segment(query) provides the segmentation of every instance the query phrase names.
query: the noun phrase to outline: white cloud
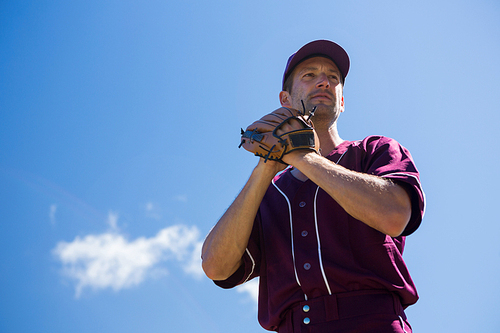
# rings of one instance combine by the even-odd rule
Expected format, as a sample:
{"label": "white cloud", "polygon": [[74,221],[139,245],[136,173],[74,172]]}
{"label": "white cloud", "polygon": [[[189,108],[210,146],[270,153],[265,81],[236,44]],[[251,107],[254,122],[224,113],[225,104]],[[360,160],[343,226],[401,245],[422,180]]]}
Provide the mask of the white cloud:
{"label": "white cloud", "polygon": [[[134,240],[130,240],[120,232],[118,225],[119,214],[110,210],[106,221],[110,228],[108,232],[100,234],[77,237],[71,242],[60,241],[52,252],[62,264],[63,274],[75,281],[75,297],[79,298],[86,288],[96,290],[100,290],[109,288],[117,291],[139,285],[149,278],[154,279],[164,277],[168,272],[163,263],[170,261],[176,261],[187,275],[197,279],[203,278],[204,274],[201,264],[201,254],[202,242],[199,231],[195,226],[174,225],[160,230],[153,238],[140,237]],[[240,293],[246,293],[253,302],[257,305],[258,297],[258,279],[255,279],[235,288]],[[51,205],[51,216],[56,213],[57,206]]]}
{"label": "white cloud", "polygon": [[204,273],[202,267],[201,253],[202,249],[203,242],[201,241],[198,242],[194,244],[194,248],[191,254],[190,258],[188,258],[183,266],[184,271],[189,274],[198,279],[201,279],[204,275]]}
{"label": "white cloud", "polygon": [[259,279],[257,278],[252,280],[251,280],[237,287],[237,291],[241,293],[248,293],[248,294],[255,303],[256,304],[258,303],[259,283]]}
{"label": "white cloud", "polygon": [[197,228],[177,225],[160,230],[156,236],[149,238],[141,237],[131,241],[121,234],[116,232],[118,215],[110,212],[108,222],[114,230],[106,233],[75,238],[72,242],[59,242],[53,251],[54,255],[62,262],[64,274],[76,281],[75,297],[80,297],[84,288],[99,289],[111,288],[116,291],[138,285],[148,278],[166,274],[166,269],[160,266],[161,262],[172,260],[181,262],[185,272],[195,277],[202,276],[200,258],[200,249],[199,232]]}

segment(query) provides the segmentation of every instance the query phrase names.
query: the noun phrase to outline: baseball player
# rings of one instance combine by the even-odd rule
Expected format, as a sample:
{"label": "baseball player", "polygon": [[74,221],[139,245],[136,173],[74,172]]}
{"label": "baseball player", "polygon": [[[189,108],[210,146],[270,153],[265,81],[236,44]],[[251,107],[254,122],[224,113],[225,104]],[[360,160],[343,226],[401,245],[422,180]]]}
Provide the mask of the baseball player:
{"label": "baseball player", "polygon": [[344,110],[343,86],[351,64],[346,51],[336,43],[324,39],[307,43],[288,59],[283,77],[283,88],[279,95],[282,107],[261,118],[242,131],[240,146],[260,157],[244,188],[207,236],[202,249],[203,268],[207,276],[222,288],[231,288],[259,276],[259,322],[265,329],[282,333],[303,332],[412,332],[403,309],[418,301],[417,291],[402,257],[406,237],[419,228],[424,212],[424,197],[417,169],[408,150],[391,138],[371,135],[360,141],[345,141],[339,136],[337,125],[339,116]]}

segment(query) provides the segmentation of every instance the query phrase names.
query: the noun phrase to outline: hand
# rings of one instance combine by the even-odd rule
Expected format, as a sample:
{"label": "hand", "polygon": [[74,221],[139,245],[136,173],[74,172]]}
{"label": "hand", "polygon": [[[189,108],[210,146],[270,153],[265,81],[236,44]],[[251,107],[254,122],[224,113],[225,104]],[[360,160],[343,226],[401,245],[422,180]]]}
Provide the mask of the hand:
{"label": "hand", "polygon": [[[312,123],[309,119],[305,119],[302,113],[295,109],[281,107],[251,124],[246,130],[241,129],[241,139],[239,147],[243,147],[246,150],[253,153],[257,156],[263,157],[265,161],[270,160],[278,161],[286,164],[282,159],[283,156],[295,150],[310,150],[318,152],[319,146],[319,140],[316,140],[317,136]],[[298,128],[290,132],[283,131],[284,124],[286,128],[291,129]],[[276,130],[283,134],[277,136]]]}
{"label": "hand", "polygon": [[[277,135],[281,135],[285,133],[303,129],[304,127],[302,123],[295,119],[290,119],[280,127],[276,132]],[[282,161],[290,165],[294,165],[293,160],[299,158],[297,159],[302,159],[306,155],[314,152],[310,150],[296,150],[286,154],[282,157]],[[316,132],[313,127],[315,139],[318,146],[318,151],[320,151],[319,144],[319,139]]]}
{"label": "hand", "polygon": [[305,127],[297,120],[295,119],[290,119],[280,127],[276,132],[277,135],[282,135],[282,134],[296,130],[299,130]]}
{"label": "hand", "polygon": [[261,157],[260,158],[256,169],[260,169],[263,172],[268,172],[271,177],[271,179],[279,172],[283,170],[288,166],[280,162],[272,160],[269,160],[265,161],[265,159]]}

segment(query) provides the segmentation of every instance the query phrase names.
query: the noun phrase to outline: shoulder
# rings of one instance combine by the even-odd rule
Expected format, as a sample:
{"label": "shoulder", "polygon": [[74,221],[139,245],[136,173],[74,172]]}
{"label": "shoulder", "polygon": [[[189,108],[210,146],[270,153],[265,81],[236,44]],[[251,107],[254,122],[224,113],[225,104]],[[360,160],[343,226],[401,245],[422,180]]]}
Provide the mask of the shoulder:
{"label": "shoulder", "polygon": [[370,135],[361,140],[349,142],[345,147],[346,153],[342,159],[345,165],[356,165],[356,170],[367,173],[371,173],[377,175],[382,175],[386,173],[401,169],[405,170],[409,168],[415,169],[410,152],[397,141],[389,137],[377,135]]}
{"label": "shoulder", "polygon": [[378,135],[371,135],[361,140],[357,141],[353,141],[350,145],[351,149],[356,150],[361,153],[365,155],[375,155],[387,153],[391,155],[410,155],[409,151],[396,140],[392,138],[384,136]]}
{"label": "shoulder", "polygon": [[398,142],[391,138],[379,135],[370,135],[361,140],[351,141],[345,140],[330,153],[327,158],[337,163],[341,161],[345,162],[349,161],[350,168],[355,168],[352,164],[357,164],[376,155],[383,154],[389,151],[398,151],[400,146]]}
{"label": "shoulder", "polygon": [[363,148],[369,150],[371,150],[383,147],[394,146],[400,146],[400,145],[396,140],[389,137],[378,135],[372,135],[368,136],[362,140],[354,141],[352,144],[353,146]]}

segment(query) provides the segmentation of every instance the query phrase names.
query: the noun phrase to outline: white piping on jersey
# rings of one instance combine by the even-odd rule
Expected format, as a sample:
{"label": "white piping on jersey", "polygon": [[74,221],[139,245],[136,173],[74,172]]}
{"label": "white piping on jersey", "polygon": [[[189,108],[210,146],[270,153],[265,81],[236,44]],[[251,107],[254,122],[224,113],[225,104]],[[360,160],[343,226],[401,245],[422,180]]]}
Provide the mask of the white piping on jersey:
{"label": "white piping on jersey", "polygon": [[[273,178],[272,183],[277,190],[281,193],[286,200],[288,205],[289,211],[290,230],[291,232],[291,243],[292,257],[296,281],[299,286],[301,286],[300,280],[299,280],[296,268],[294,251],[293,230],[293,226],[292,213],[291,206],[290,202],[288,198],[279,188],[275,183]],[[306,297],[306,301],[307,299],[307,295],[305,295]]]}
{"label": "white piping on jersey", "polygon": [[[319,261],[320,267],[322,274],[323,279],[327,289],[330,295],[332,294],[328,282],[324,269],[321,252],[321,247],[319,233],[317,217],[317,195],[319,191],[320,186],[317,186],[314,199],[314,216],[316,233],[317,237],[318,249]],[[295,254],[293,235],[293,224],[291,204],[288,198],[285,193],[281,191],[275,183],[273,178],[272,185],[280,192],[285,199],[288,205],[289,211],[290,227],[291,237],[291,241],[292,259],[294,268],[294,272],[297,284],[301,287],[301,284],[298,276],[296,267]],[[346,150],[339,158],[335,164],[338,164],[342,158],[348,150]],[[305,293],[305,299],[308,300],[307,296]]]}
{"label": "white piping on jersey", "polygon": [[[317,197],[320,187],[318,186],[315,193],[314,202],[314,217],[315,225],[317,240],[318,248],[318,252],[320,267],[323,279],[329,294],[330,295],[332,294],[324,269],[323,260],[322,262],[321,245],[318,226],[317,209]],[[348,150],[346,150],[339,158],[336,163],[337,165]]]}
{"label": "white piping on jersey", "polygon": [[249,250],[247,249],[249,248],[246,248],[246,252],[250,258],[252,262],[252,268],[250,273],[247,277],[243,283],[246,283],[252,275],[254,271],[255,266],[255,262]]}
{"label": "white piping on jersey", "polygon": [[316,234],[317,238],[318,250],[318,254],[320,267],[323,279],[328,291],[329,295],[331,295],[332,294],[329,285],[324,269],[322,260],[321,247],[318,225],[317,214],[317,197],[319,190],[319,185],[316,190],[315,196],[314,199],[314,215]]}
{"label": "white piping on jersey", "polygon": [[344,155],[347,153],[348,149],[339,157],[338,161],[334,164],[338,164]]}
{"label": "white piping on jersey", "polygon": [[399,320],[404,333],[408,333],[407,332],[405,328],[405,323],[402,317],[400,316],[399,315]]}
{"label": "white piping on jersey", "polygon": [[406,173],[400,172],[395,172],[397,173],[392,173],[383,175],[380,177],[387,177],[393,175],[401,175],[409,177],[412,177],[417,183],[423,196],[424,207],[424,211],[422,213],[422,218],[424,217],[426,209],[426,196],[424,191],[418,178],[414,175]]}

